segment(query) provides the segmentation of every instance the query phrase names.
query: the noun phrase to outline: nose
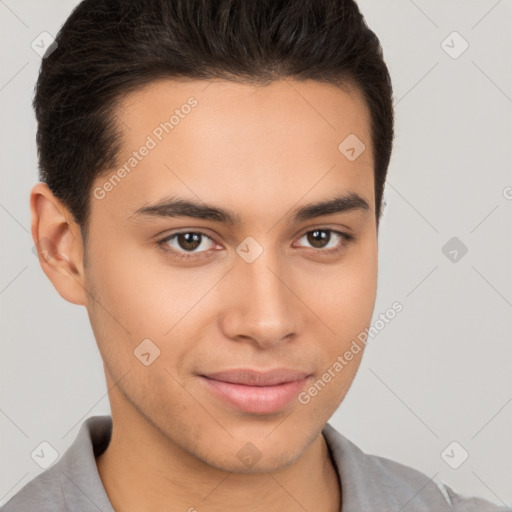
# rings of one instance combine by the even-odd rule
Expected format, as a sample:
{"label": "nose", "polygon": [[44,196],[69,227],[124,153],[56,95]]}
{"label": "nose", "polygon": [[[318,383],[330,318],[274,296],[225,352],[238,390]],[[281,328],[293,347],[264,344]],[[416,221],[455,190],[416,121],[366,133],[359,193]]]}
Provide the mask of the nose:
{"label": "nose", "polygon": [[289,342],[299,331],[301,322],[300,311],[301,302],[297,296],[302,291],[293,289],[294,285],[290,283],[290,276],[279,264],[278,259],[272,256],[269,251],[265,251],[254,262],[248,263],[241,259],[235,263],[235,267],[230,274],[230,285],[233,295],[228,302],[229,306],[224,313],[222,320],[222,327],[226,336],[231,339],[249,342],[261,348],[269,348],[279,344]]}

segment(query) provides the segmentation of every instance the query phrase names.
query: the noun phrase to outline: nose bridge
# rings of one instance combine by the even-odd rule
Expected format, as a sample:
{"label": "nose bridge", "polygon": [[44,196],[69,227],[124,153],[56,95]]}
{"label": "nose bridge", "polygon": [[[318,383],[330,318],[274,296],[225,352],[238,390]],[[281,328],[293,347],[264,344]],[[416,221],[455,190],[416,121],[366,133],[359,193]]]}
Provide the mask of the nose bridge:
{"label": "nose bridge", "polygon": [[[293,294],[286,285],[287,278],[279,254],[273,249],[269,247],[264,249],[260,246],[259,254],[254,259],[256,247],[253,242],[249,241],[248,252],[239,252],[242,249],[248,249],[242,245],[237,250],[241,255],[235,265],[233,278],[236,282],[237,295],[235,308],[237,320],[233,324],[236,328],[236,332],[231,332],[230,335],[250,337],[259,344],[266,345],[278,343],[284,337],[294,332],[296,328],[296,321],[294,313]],[[244,257],[252,252],[252,258]]]}
{"label": "nose bridge", "polygon": [[260,256],[257,260],[249,264],[240,264],[240,277],[245,284],[248,295],[252,302],[259,307],[263,306],[276,312],[276,307],[280,307],[287,299],[283,282],[286,276],[282,275],[281,268],[275,256],[270,254],[270,251],[266,251],[265,255]]}

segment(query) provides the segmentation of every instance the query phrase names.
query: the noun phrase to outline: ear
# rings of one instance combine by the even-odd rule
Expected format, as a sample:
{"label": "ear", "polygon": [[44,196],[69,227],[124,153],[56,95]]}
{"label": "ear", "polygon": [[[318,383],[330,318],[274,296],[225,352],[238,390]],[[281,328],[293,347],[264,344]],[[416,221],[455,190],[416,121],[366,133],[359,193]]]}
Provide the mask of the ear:
{"label": "ear", "polygon": [[62,297],[72,303],[79,305],[87,305],[87,293],[85,287],[83,260],[84,253],[80,227],[74,220],[72,215],[59,199],[55,197],[49,188],[45,183],[39,182],[32,189],[30,197],[30,205],[32,222],[31,231],[42,269]]}

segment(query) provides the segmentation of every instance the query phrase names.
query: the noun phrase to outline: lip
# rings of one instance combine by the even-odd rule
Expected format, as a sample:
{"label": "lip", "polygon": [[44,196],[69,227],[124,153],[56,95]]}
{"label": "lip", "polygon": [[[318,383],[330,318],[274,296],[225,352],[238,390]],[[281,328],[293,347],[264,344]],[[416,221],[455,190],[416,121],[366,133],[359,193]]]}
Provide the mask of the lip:
{"label": "lip", "polygon": [[249,368],[239,368],[237,369],[227,370],[204,374],[202,376],[219,381],[237,384],[243,384],[249,386],[272,386],[289,382],[300,380],[308,376],[308,372],[301,371],[283,368],[278,368],[265,371],[261,371]]}
{"label": "lip", "polygon": [[206,386],[208,390],[228,404],[244,412],[260,414],[271,414],[279,411],[288,405],[299,393],[311,376],[309,373],[286,369],[276,369],[264,372],[256,371],[252,369],[238,369],[217,372],[199,376]]}

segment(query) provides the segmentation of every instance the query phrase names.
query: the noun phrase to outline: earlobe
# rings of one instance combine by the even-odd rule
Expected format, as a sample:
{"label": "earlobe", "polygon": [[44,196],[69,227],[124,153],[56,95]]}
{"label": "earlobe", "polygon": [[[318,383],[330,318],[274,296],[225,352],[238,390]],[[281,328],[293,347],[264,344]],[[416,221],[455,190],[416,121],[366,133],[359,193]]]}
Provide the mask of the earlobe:
{"label": "earlobe", "polygon": [[83,246],[80,234],[80,227],[74,220],[72,215],[59,199],[55,197],[47,185],[40,181],[32,189],[30,197],[30,206],[32,223],[31,227],[32,235],[42,268],[60,295],[69,302],[79,305],[87,305],[87,293],[85,287],[83,264]]}

